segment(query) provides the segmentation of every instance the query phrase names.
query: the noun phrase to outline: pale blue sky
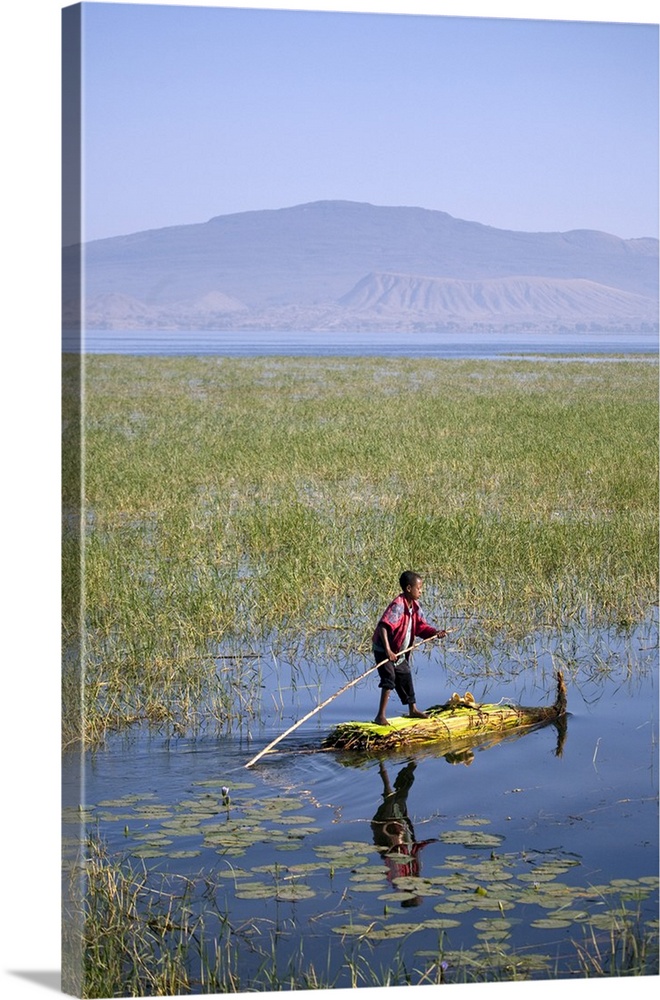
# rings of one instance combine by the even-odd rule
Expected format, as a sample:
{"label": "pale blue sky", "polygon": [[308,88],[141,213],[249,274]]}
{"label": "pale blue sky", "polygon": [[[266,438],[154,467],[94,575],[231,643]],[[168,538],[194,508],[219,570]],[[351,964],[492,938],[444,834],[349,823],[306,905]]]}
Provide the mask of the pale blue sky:
{"label": "pale blue sky", "polygon": [[90,239],[181,223],[202,222],[215,215],[329,199],[346,199],[384,205],[418,205],[502,228],[541,231],[594,228],[628,238],[658,234],[658,28],[652,25],[372,14],[307,12],[93,3],[84,5],[85,185],[85,238]]}

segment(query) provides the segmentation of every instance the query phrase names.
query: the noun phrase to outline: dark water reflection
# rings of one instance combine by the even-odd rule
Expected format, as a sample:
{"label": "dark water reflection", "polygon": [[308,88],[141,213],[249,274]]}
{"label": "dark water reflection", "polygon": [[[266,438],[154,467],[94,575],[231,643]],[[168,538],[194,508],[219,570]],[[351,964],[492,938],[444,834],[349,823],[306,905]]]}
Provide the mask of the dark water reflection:
{"label": "dark water reflection", "polygon": [[[416,839],[413,825],[408,813],[407,803],[408,793],[413,783],[416,763],[412,760],[400,768],[393,783],[390,782],[389,773],[382,759],[379,763],[379,771],[383,784],[383,801],[372,818],[371,823],[374,845],[381,853],[387,868],[387,877],[390,884],[398,878],[419,876],[421,872],[421,864],[420,853],[426,845],[436,842],[437,837],[420,841]],[[419,905],[422,898],[418,895],[413,895],[409,901],[404,901],[403,905]]]}

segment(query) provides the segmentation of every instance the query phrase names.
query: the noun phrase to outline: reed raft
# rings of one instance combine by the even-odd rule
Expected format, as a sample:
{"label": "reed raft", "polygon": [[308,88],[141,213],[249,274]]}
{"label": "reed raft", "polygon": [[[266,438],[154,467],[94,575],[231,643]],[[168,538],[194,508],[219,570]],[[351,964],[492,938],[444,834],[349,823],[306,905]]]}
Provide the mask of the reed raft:
{"label": "reed raft", "polygon": [[469,693],[462,697],[455,695],[446,703],[426,709],[427,719],[393,718],[385,726],[370,722],[351,721],[337,725],[324,740],[323,749],[368,751],[394,749],[423,744],[451,745],[465,737],[507,733],[558,721],[565,716],[567,709],[566,689],[562,673],[558,671],[555,703],[549,706],[527,707],[508,703],[490,704],[477,704]]}

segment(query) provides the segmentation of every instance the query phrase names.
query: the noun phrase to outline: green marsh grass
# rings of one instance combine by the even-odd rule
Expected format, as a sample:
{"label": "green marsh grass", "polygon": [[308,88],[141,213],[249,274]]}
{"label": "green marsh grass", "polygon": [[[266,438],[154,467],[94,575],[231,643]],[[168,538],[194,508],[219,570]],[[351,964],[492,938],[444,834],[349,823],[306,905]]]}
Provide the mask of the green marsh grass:
{"label": "green marsh grass", "polygon": [[[89,356],[84,359],[82,425],[84,440],[82,476],[68,455],[77,449],[77,414],[66,409],[64,575],[65,648],[73,650],[65,675],[65,740],[94,742],[109,730],[142,718],[173,725],[189,723],[201,710],[226,725],[249,710],[250,698],[235,694],[253,689],[258,669],[248,655],[265,645],[323,642],[326,661],[349,651],[368,651],[370,633],[403,568],[413,567],[426,576],[424,607],[432,621],[471,620],[463,635],[466,648],[507,631],[513,641],[541,625],[559,630],[576,621],[625,628],[646,619],[657,594],[658,385],[655,361],[461,361],[372,358],[184,358]],[[239,656],[234,669],[218,676],[217,652]],[[84,701],[82,732],[76,725],[81,688]],[[79,642],[84,683],[76,676]]]}

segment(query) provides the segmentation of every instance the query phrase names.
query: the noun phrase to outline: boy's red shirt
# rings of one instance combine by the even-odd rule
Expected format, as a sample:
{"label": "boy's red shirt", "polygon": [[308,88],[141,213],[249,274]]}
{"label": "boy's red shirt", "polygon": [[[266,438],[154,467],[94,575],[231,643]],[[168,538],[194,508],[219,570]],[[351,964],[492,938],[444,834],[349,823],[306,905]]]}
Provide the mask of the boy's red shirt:
{"label": "boy's red shirt", "polygon": [[408,620],[411,614],[413,619],[411,635],[414,637],[429,638],[435,635],[438,630],[425,621],[417,601],[413,600],[410,609],[405,595],[401,592],[388,606],[381,617],[377,625],[372,638],[373,645],[380,649],[383,649],[382,639],[380,633],[381,626],[385,625],[388,629],[390,646],[393,652],[398,652],[402,649],[407,631]]}

